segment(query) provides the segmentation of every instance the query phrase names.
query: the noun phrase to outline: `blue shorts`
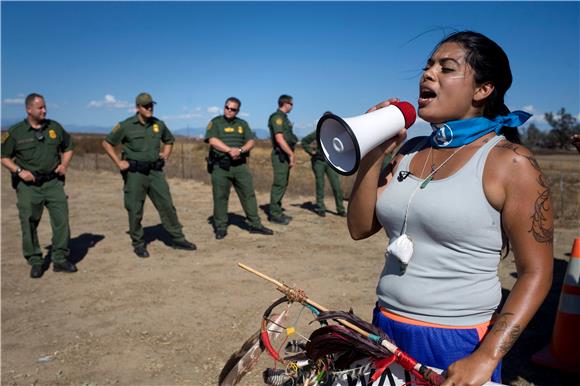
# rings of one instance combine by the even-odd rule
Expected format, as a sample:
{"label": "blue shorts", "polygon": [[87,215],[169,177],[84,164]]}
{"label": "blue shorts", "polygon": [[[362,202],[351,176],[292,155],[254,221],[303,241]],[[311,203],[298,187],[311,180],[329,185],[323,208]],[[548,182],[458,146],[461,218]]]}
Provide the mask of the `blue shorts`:
{"label": "blue shorts", "polygon": [[[473,353],[479,346],[483,334],[476,328],[449,328],[418,325],[395,320],[384,314],[378,306],[373,311],[373,324],[381,328],[400,349],[422,364],[445,370],[453,363]],[[501,360],[492,375],[491,381],[501,384]]]}

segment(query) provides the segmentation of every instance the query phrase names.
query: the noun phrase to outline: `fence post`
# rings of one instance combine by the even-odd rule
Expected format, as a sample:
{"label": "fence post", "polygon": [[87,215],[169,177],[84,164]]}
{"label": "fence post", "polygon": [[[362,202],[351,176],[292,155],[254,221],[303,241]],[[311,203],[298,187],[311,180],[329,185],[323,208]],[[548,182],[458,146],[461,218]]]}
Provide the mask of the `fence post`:
{"label": "fence post", "polygon": [[184,158],[184,145],[182,141],[181,144],[181,165],[182,175],[182,179],[185,179],[185,175]]}

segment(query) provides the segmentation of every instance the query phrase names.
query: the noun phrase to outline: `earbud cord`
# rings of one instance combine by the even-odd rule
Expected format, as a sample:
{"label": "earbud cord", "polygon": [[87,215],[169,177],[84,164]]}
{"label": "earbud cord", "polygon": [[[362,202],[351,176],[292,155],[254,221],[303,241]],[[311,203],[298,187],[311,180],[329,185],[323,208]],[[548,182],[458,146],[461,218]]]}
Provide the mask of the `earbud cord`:
{"label": "earbud cord", "polygon": [[[408,203],[406,208],[404,221],[401,233],[401,235],[405,234],[407,225],[408,216],[410,205],[417,191],[426,187],[426,186],[431,180],[434,174],[439,170],[454,156],[466,145],[463,145],[457,149],[422,181],[418,183],[416,187],[410,196]],[[433,148],[430,147],[429,153],[426,158],[421,172],[419,176],[421,176],[423,173],[430,156]]]}

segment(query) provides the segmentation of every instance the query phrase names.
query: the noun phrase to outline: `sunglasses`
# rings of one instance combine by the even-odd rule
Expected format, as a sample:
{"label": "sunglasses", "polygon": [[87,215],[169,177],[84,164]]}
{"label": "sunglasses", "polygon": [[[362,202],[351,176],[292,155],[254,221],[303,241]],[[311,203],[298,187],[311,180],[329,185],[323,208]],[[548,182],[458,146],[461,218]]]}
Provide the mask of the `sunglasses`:
{"label": "sunglasses", "polygon": [[224,109],[227,110],[234,112],[238,112],[239,110],[239,109],[228,107],[230,106],[225,106]]}
{"label": "sunglasses", "polygon": [[143,108],[148,110],[153,108],[153,104],[151,103],[152,104],[141,105],[142,108],[143,106]]}
{"label": "sunglasses", "polygon": [[292,106],[293,106],[293,102],[285,102],[288,104]]}
{"label": "sunglasses", "polygon": [[36,139],[41,142],[44,141],[45,138],[42,130],[36,130],[34,134],[35,134]]}

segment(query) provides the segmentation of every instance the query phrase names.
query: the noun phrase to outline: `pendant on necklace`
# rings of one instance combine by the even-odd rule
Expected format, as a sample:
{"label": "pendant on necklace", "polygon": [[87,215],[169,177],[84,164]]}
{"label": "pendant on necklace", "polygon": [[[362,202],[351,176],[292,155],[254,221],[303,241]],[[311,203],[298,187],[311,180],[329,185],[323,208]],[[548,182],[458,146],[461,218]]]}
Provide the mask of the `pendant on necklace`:
{"label": "pendant on necklace", "polygon": [[424,189],[429,183],[433,178],[433,176],[431,175],[428,177],[421,183],[420,188],[420,189]]}

